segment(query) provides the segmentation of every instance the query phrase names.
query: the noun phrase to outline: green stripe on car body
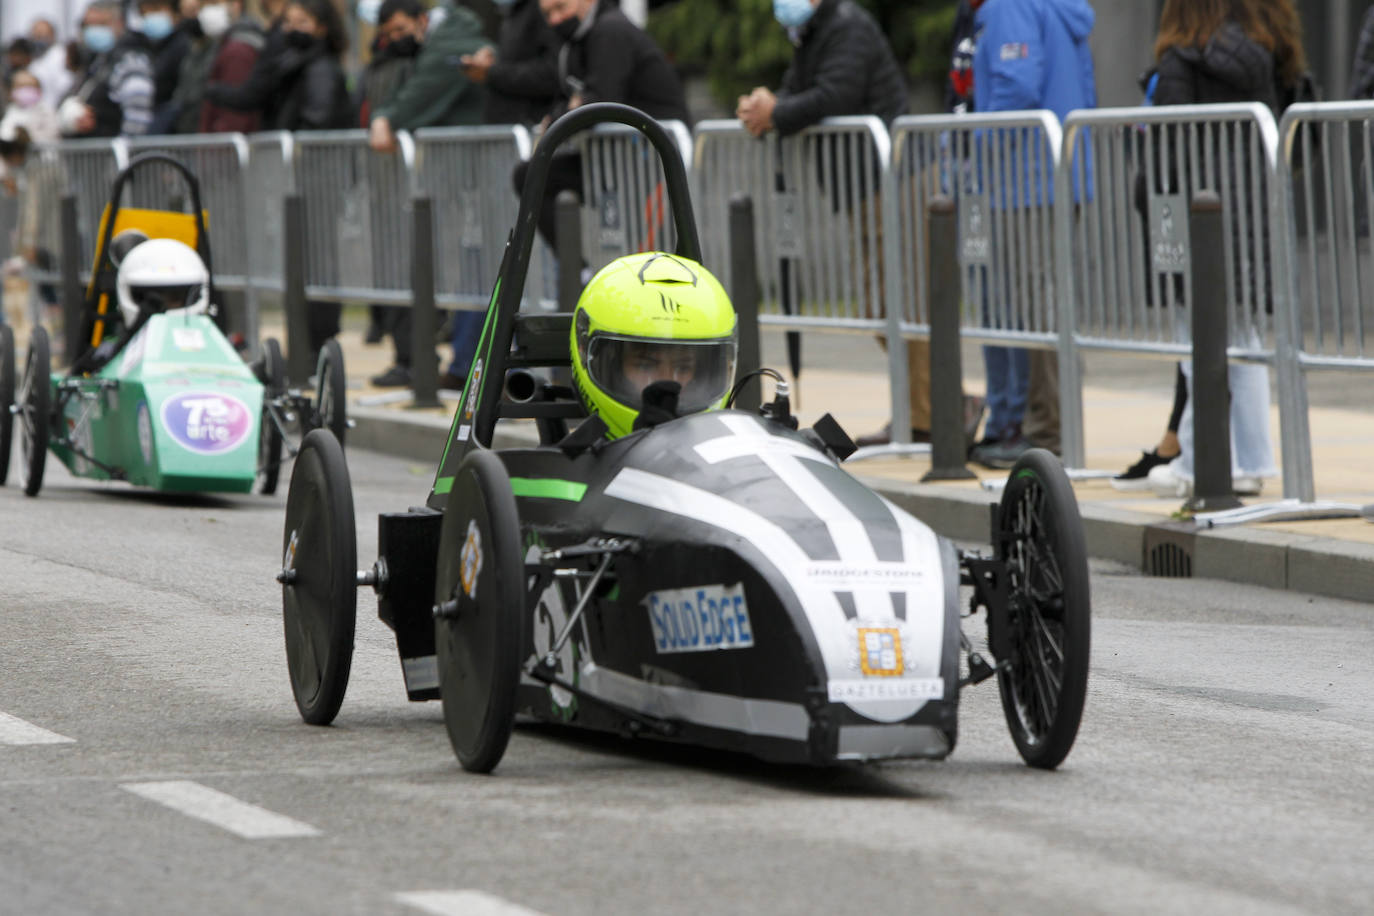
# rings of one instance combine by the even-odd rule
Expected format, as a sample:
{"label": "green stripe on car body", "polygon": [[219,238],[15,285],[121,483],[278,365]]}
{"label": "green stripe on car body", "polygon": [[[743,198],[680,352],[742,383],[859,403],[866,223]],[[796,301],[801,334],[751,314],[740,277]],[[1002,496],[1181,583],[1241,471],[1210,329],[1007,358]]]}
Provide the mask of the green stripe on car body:
{"label": "green stripe on car body", "polygon": [[587,489],[586,484],[554,478],[531,478],[511,477],[511,484],[515,497],[525,497],[559,499],[575,502],[581,501]]}

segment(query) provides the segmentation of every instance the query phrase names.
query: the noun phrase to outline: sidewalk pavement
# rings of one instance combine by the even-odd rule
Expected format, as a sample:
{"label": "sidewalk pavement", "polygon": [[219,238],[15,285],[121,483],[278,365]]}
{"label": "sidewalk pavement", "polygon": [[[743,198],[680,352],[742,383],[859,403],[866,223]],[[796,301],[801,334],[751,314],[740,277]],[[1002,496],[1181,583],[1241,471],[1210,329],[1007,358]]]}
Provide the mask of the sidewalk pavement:
{"label": "sidewalk pavement", "polygon": [[[1150,493],[1121,493],[1104,477],[1074,481],[1090,555],[1148,571],[1165,555],[1188,557],[1193,575],[1362,601],[1374,594],[1374,525],[1360,518],[1254,523],[1206,529],[1178,516],[1182,501],[1158,499]],[[388,367],[389,346],[363,346],[359,332],[346,329],[341,337],[349,383],[350,417],[356,422],[348,445],[436,463],[445,443],[458,394],[441,393],[443,408],[413,409],[407,389],[375,390],[366,380]],[[988,541],[989,507],[999,494],[983,484],[1006,476],[970,465],[979,480],[920,483],[930,464],[926,455],[877,457],[846,464],[850,472],[948,537],[982,543]],[[1084,391],[1087,469],[1115,474],[1134,461],[1160,431],[1169,408],[1171,369],[1160,363],[1160,386],[1152,389],[1087,385]],[[1310,413],[1318,499],[1362,505],[1374,501],[1374,423],[1367,412],[1315,406]],[[887,408],[884,366],[854,369],[808,368],[801,374],[797,413],[804,426],[830,411],[853,436],[883,425]],[[535,441],[530,421],[505,421],[498,431],[498,441],[513,444]],[[1263,496],[1243,500],[1248,505],[1275,503],[1281,498],[1281,480],[1267,480]],[[1277,408],[1271,409],[1273,441],[1278,442]]]}

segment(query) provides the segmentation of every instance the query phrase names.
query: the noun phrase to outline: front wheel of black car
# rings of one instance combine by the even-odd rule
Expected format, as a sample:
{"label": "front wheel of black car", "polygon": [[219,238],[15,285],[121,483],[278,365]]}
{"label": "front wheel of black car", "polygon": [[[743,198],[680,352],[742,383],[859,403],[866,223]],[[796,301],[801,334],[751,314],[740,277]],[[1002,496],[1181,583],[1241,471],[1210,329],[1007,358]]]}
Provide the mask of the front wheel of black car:
{"label": "front wheel of black car", "polygon": [[524,609],[524,562],[521,547],[518,511],[509,477],[498,456],[484,449],[475,449],[465,457],[456,472],[442,521],[436,588],[436,651],[444,719],[449,738],[463,769],[481,774],[493,770],[505,752],[512,730],[520,671],[521,632]]}
{"label": "front wheel of black car", "polygon": [[316,430],[307,435],[294,465],[287,498],[283,537],[282,588],[286,654],[292,690],[302,719],[309,724],[327,725],[338,715],[349,679],[356,623],[356,527],[350,481],[342,449],[327,430]]}
{"label": "front wheel of black car", "polygon": [[1075,740],[1085,702],[1090,646],[1090,601],[1088,566],[1081,520],[1073,490],[1058,460],[1048,451],[1035,449],[1025,453],[1011,470],[998,510],[1000,532],[993,532],[1009,579],[1007,634],[1008,657],[997,674],[1002,703],[1011,734],[1024,761],[1035,768],[1054,769],[1065,759]]}

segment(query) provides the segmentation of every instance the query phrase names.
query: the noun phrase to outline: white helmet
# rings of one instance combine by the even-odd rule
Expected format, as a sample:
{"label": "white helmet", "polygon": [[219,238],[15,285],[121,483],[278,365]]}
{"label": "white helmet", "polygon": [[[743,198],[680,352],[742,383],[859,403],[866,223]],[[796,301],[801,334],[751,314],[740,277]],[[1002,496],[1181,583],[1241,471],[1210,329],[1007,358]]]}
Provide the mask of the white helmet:
{"label": "white helmet", "polygon": [[119,264],[116,282],[118,304],[126,327],[132,327],[141,312],[155,313],[185,310],[187,314],[205,313],[208,306],[209,275],[204,263],[194,249],[178,240],[159,238],[142,242],[128,251]]}

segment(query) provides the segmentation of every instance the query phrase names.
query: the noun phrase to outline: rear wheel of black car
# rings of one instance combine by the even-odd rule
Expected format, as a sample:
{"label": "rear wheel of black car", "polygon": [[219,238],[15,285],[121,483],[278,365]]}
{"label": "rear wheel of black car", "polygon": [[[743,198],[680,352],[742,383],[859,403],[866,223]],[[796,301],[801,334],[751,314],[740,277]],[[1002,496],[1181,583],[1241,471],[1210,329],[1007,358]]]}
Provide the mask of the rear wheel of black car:
{"label": "rear wheel of black car", "polygon": [[282,434],[274,417],[272,402],[285,390],[285,365],[280,345],[273,337],[264,340],[261,362],[258,369],[264,388],[263,402],[260,420],[257,490],[266,496],[275,493],[278,483],[282,458],[283,442]]}
{"label": "rear wheel of black car", "polygon": [[22,467],[24,491],[27,496],[36,496],[42,485],[50,434],[50,352],[47,331],[40,325],[34,328],[31,338],[24,376],[17,398],[18,402],[23,463]]}
{"label": "rear wheel of black car", "polygon": [[436,588],[436,652],[445,725],[453,748],[464,770],[481,773],[490,772],[502,758],[512,731],[518,682],[524,598],[524,564],[521,550],[518,512],[509,477],[498,456],[483,448],[468,453],[456,472],[442,521]]}
{"label": "rear wheel of black car", "polygon": [[1048,451],[1034,449],[1024,454],[1012,469],[998,509],[1002,556],[1009,577],[1008,640],[1008,665],[999,669],[998,682],[1005,716],[1019,752],[1028,765],[1052,770],[1064,760],[1073,745],[1081,719],[1086,692],[1090,643],[1090,601],[1088,567],[1081,520],[1073,490],[1058,460]]}
{"label": "rear wheel of black car", "polygon": [[288,492],[283,541],[283,614],[287,660],[293,694],[304,722],[324,726],[334,720],[343,700],[350,672],[356,622],[356,533],[351,486],[342,448],[327,430],[315,430],[307,435],[295,462]]}
{"label": "rear wheel of black car", "polygon": [[317,366],[317,391],[315,409],[318,425],[331,431],[341,447],[345,444],[345,436],[347,428],[345,375],[344,360],[341,346],[335,338],[328,338],[321,348]]}
{"label": "rear wheel of black car", "polygon": [[11,452],[14,415],[12,409],[14,404],[16,367],[13,329],[8,324],[0,324],[0,487],[7,481]]}

